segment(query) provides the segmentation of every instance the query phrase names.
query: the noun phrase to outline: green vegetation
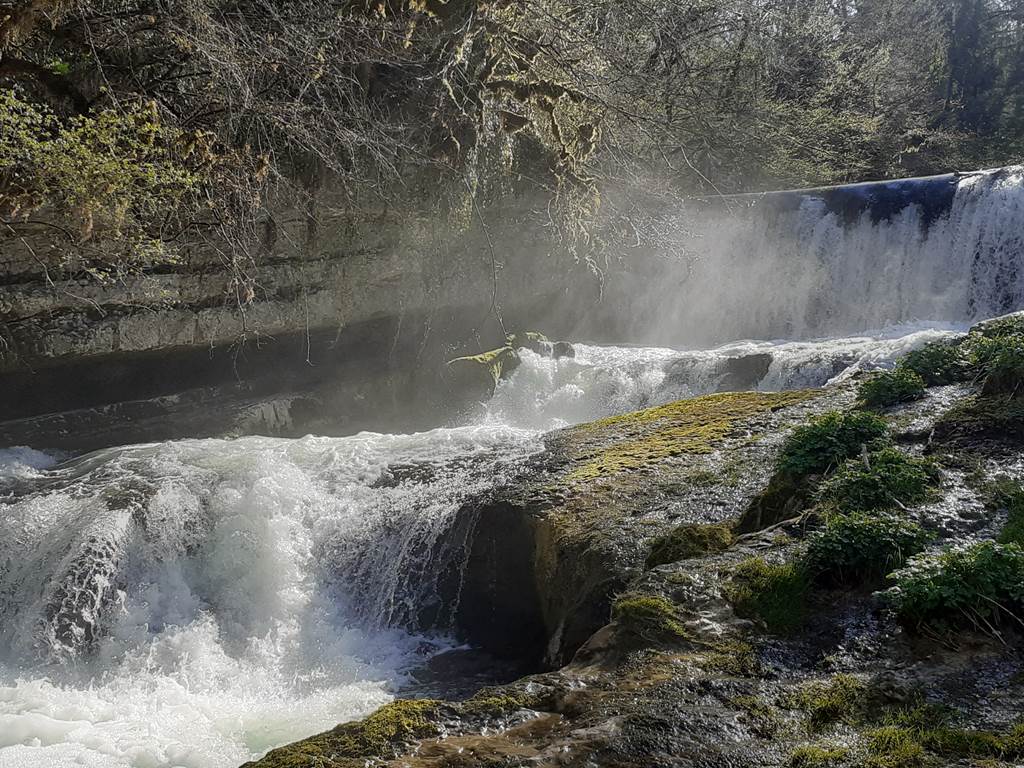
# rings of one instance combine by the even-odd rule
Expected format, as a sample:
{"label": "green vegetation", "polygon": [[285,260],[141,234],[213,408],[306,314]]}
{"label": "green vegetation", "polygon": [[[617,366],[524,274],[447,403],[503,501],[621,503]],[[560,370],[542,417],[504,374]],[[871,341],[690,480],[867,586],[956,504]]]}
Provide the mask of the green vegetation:
{"label": "green vegetation", "polygon": [[815,581],[829,586],[869,584],[879,583],[888,573],[902,566],[909,557],[922,551],[929,537],[917,524],[893,515],[873,515],[865,513],[853,513],[846,515],[833,515],[828,518],[823,529],[812,535],[806,552],[802,560],[803,567]]}
{"label": "green vegetation", "polygon": [[1006,522],[998,538],[999,543],[1006,544],[1017,544],[1024,547],[1024,488],[1019,481],[1006,476],[1002,476],[991,483],[987,493],[989,506],[999,511],[1005,512],[1007,516]]}
{"label": "green vegetation", "polygon": [[972,442],[982,440],[990,440],[1015,443],[1024,441],[1024,399],[1002,396],[969,397],[945,413],[936,424],[936,437],[943,442]]}
{"label": "green vegetation", "polygon": [[466,715],[494,718],[503,718],[521,709],[529,708],[532,703],[528,697],[520,695],[496,694],[484,690],[464,702],[461,706],[461,712]]}
{"label": "green vegetation", "polygon": [[619,597],[612,605],[612,617],[622,631],[637,639],[654,643],[670,643],[688,639],[689,634],[679,621],[675,608],[671,602],[659,596],[636,594],[629,594]]}
{"label": "green vegetation", "polygon": [[927,500],[938,480],[938,470],[930,460],[912,457],[894,447],[886,447],[868,454],[861,458],[848,460],[830,477],[821,484],[815,496],[833,509],[844,512],[916,505]]}
{"label": "green vegetation", "polygon": [[743,617],[762,620],[769,630],[780,632],[791,632],[803,624],[807,611],[807,593],[810,585],[807,576],[799,566],[790,563],[784,564],[769,563],[760,558],[752,558],[739,563],[724,591],[726,597],[733,605],[737,613]]}
{"label": "green vegetation", "polygon": [[788,763],[789,768],[826,768],[837,765],[845,759],[849,752],[846,748],[838,747],[827,747],[816,745],[803,745],[798,747],[791,753]]}
{"label": "green vegetation", "polygon": [[962,548],[947,550],[938,554],[921,555],[911,560],[907,566],[893,575],[896,584],[884,594],[903,622],[914,626],[928,624],[945,628],[971,627],[985,631],[1006,623],[1014,624],[1024,616],[1024,549],[1018,544],[999,544],[988,540]]}
{"label": "green vegetation", "polygon": [[739,677],[755,677],[763,674],[764,669],[754,647],[748,643],[734,640],[728,640],[713,644],[712,652],[706,657],[705,667],[712,670]]}
{"label": "green vegetation", "polygon": [[681,524],[668,533],[655,539],[652,545],[646,561],[646,567],[650,569],[663,564],[724,551],[733,543],[732,529],[726,524]]}
{"label": "green vegetation", "polygon": [[854,725],[862,721],[865,717],[868,695],[868,688],[865,683],[852,675],[840,674],[828,680],[811,682],[800,687],[790,698],[788,704],[804,711],[808,714],[810,727],[816,730],[835,723]]}
{"label": "green vegetation", "polygon": [[812,420],[807,424],[797,427],[785,442],[777,465],[780,472],[799,477],[826,472],[838,466],[844,461],[860,454],[864,446],[873,444],[887,435],[887,423],[877,415],[859,411],[847,412],[831,412]]}
{"label": "green vegetation", "polygon": [[925,764],[925,751],[921,744],[914,738],[912,733],[892,726],[885,726],[868,733],[868,759],[864,762],[865,768],[916,768]]}
{"label": "green vegetation", "polygon": [[932,342],[917,350],[912,351],[902,358],[896,368],[916,373],[929,386],[948,385],[964,380],[968,375],[968,366],[960,345],[943,341]]}
{"label": "green vegetation", "polygon": [[[46,107],[23,99],[16,91],[0,89],[0,200],[0,208],[15,216],[27,214],[45,205],[58,215],[54,222],[74,231],[76,251],[81,253],[87,244],[97,244],[89,253],[124,268],[173,259],[174,253],[166,248],[160,230],[166,230],[176,215],[193,216],[208,204],[203,200],[229,156],[216,152],[209,138],[163,125],[155,103],[127,102],[119,109],[109,109],[61,120]],[[105,242],[112,245],[105,249],[98,246]]]}
{"label": "green vegetation", "polygon": [[1012,397],[1024,396],[1024,335],[1014,334],[991,337],[979,336],[971,340],[971,352],[972,362],[983,380],[982,395],[1006,395]]}
{"label": "green vegetation", "polygon": [[307,768],[311,765],[323,764],[353,766],[365,764],[367,758],[387,757],[402,743],[437,735],[441,731],[430,718],[438,712],[441,703],[433,700],[401,700],[383,707],[361,721],[342,724],[329,731],[271,751],[264,758],[248,765],[260,768]]}
{"label": "green vegetation", "polygon": [[1020,312],[986,321],[971,332],[975,335],[992,339],[1010,336],[1024,336],[1024,313]]}
{"label": "green vegetation", "polygon": [[872,375],[860,384],[858,390],[858,401],[863,405],[869,407],[885,407],[921,399],[925,393],[925,380],[914,371],[904,367],[898,367],[894,370],[882,372]]}

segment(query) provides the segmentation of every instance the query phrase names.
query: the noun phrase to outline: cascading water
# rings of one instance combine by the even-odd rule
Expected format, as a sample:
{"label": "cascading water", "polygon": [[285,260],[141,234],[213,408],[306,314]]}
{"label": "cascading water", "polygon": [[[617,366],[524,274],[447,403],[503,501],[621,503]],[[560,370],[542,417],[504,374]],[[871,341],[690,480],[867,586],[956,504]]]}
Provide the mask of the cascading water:
{"label": "cascading water", "polygon": [[[656,340],[673,345],[710,345],[741,338],[802,339],[855,334],[896,325],[929,322],[969,322],[1024,308],[1024,166],[970,174],[728,199],[680,216],[679,258],[662,260],[632,283],[629,277],[608,288],[616,328],[628,339]],[[635,298],[641,290],[645,300],[638,307]]]}
{"label": "cascading water", "polygon": [[962,329],[970,319],[1024,306],[1024,270],[1020,270],[1024,221],[1024,173],[1013,170],[950,181],[952,192],[942,205],[907,205],[882,218],[869,206],[847,213],[826,196],[803,194],[772,216],[752,213],[708,242],[681,281],[651,284],[645,302],[657,315],[639,321],[674,324],[692,338],[786,338],[800,341],[739,341],[701,350],[577,345],[575,358],[547,359],[524,350],[522,364],[472,419],[473,424],[412,435],[362,434],[344,438],[189,440],[107,450],[62,463],[27,447],[0,451],[0,768],[201,768],[229,768],[281,744],[364,714],[390,698],[428,657],[451,647],[450,637],[416,635],[408,626],[444,627],[453,607],[438,602],[438,567],[466,555],[445,536],[462,501],[514,475],[522,461],[541,448],[544,430],[732,387],[777,390],[822,385],[860,370],[889,366],[899,354]]}

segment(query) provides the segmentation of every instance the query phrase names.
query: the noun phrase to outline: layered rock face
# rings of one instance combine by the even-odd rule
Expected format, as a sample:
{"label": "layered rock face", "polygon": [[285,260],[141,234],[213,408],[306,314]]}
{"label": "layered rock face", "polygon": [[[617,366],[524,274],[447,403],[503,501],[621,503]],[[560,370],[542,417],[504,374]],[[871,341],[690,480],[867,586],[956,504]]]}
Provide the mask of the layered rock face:
{"label": "layered rock face", "polygon": [[581,277],[549,253],[546,241],[521,235],[531,214],[529,205],[509,203],[495,217],[492,236],[503,243],[493,262],[484,233],[386,210],[372,220],[339,213],[325,199],[316,218],[287,211],[267,234],[252,264],[243,268],[254,288],[245,289],[214,247],[186,244],[179,263],[103,284],[91,277],[59,280],[42,270],[36,255],[46,248],[45,230],[37,241],[12,244],[0,265],[0,317],[4,318],[0,376],[6,396],[0,408],[0,441],[62,448],[77,448],[164,437],[258,431],[289,435],[315,430],[331,434],[401,423],[404,427],[436,423],[445,406],[438,379],[444,359],[490,346],[504,335],[497,314],[513,329],[520,321],[566,323],[564,297],[569,283]]}

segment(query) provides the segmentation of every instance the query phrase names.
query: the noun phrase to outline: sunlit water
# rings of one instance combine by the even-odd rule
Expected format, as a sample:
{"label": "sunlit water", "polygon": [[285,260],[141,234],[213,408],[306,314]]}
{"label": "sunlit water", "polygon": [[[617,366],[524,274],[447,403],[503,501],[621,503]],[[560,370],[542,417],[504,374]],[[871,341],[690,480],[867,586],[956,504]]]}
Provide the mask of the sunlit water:
{"label": "sunlit water", "polygon": [[390,699],[419,663],[452,646],[445,636],[422,637],[400,629],[433,601],[437,557],[459,557],[436,548],[461,501],[509,476],[522,459],[540,448],[544,430],[716,390],[722,359],[771,354],[767,370],[756,386],[767,389],[821,385],[859,369],[886,366],[906,350],[953,333],[949,328],[910,328],[832,341],[740,342],[709,351],[576,345],[577,357],[552,360],[524,351],[522,365],[497,391],[476,425],[405,435],[362,434],[346,438],[188,440],[107,450],[55,465],[55,458],[21,447],[0,454],[0,766],[215,767],[238,765],[277,745],[364,714]]}
{"label": "sunlit water", "polygon": [[[661,323],[681,328],[706,326],[709,338],[781,334],[804,341],[739,341],[707,351],[576,345],[576,357],[551,360],[524,351],[522,364],[465,425],[413,435],[361,434],[345,438],[188,440],[107,450],[68,461],[22,447],[0,449],[0,768],[230,768],[279,745],[365,714],[394,696],[417,666],[453,644],[442,632],[421,637],[403,628],[427,611],[442,628],[446,610],[434,588],[439,562],[458,562],[461,553],[442,537],[463,500],[511,477],[522,460],[541,448],[545,430],[722,389],[732,361],[740,360],[746,387],[772,390],[822,385],[861,370],[890,366],[904,352],[962,329],[964,325],[905,324],[913,318],[970,319],[1024,305],[1021,228],[1024,217],[1024,176],[1017,172],[964,181],[947,218],[923,229],[915,207],[886,222],[840,222],[810,197],[789,219],[726,234],[691,268],[686,285],[651,286],[649,300]],[[903,326],[849,337],[848,330],[893,322]],[[815,331],[842,337],[812,340]]]}

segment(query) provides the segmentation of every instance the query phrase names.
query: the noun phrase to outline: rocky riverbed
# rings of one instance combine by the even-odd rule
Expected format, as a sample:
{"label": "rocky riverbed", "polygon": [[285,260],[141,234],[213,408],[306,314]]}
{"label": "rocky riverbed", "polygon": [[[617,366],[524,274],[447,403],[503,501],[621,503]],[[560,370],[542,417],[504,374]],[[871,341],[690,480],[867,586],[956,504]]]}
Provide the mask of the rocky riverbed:
{"label": "rocky riverbed", "polygon": [[309,766],[871,766],[1020,765],[1024,760],[1024,615],[1024,458],[1024,400],[1019,395],[1024,320],[1018,315],[911,353],[893,372],[859,377],[824,388],[775,393],[721,393],[558,430],[510,481],[464,502],[452,530],[472,543],[456,588],[441,579],[439,590],[457,602],[456,623],[471,640],[497,654],[528,660],[537,672],[460,701],[396,700],[367,718],[273,751],[249,767]]}

